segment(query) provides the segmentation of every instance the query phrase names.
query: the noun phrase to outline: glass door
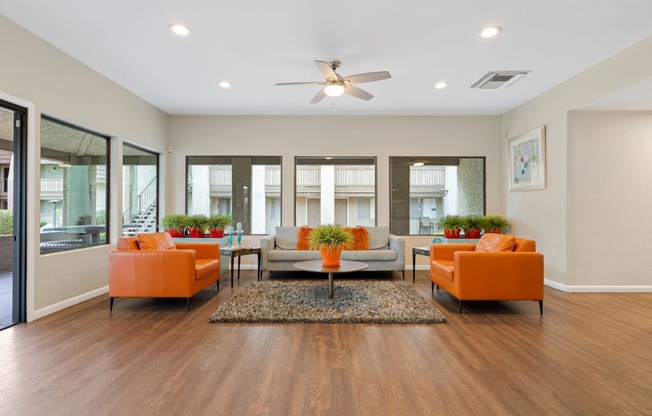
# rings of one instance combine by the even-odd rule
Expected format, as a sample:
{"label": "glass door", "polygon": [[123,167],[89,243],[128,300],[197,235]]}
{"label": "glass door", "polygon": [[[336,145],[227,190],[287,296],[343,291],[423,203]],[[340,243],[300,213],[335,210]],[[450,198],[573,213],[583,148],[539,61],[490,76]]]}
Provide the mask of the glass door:
{"label": "glass door", "polygon": [[24,180],[25,176],[26,110],[9,103],[0,100],[0,258],[0,329],[4,329],[17,323],[25,321],[25,234],[25,203]]}

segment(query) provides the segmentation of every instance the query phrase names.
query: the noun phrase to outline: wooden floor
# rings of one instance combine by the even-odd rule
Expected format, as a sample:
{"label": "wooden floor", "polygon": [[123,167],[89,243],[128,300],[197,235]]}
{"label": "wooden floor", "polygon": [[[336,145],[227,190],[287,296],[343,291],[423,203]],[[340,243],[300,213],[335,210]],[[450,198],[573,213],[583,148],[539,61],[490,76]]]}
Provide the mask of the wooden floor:
{"label": "wooden floor", "polygon": [[569,294],[546,288],[545,315],[539,316],[537,302],[486,302],[465,304],[464,315],[457,315],[457,301],[442,291],[431,298],[429,278],[425,271],[418,271],[416,289],[442,310],[449,324],[424,325],[308,324],[207,324],[209,315],[243,285],[255,279],[255,271],[245,271],[233,290],[224,275],[217,295],[214,286],[192,298],[192,310],[187,313],[185,299],[117,299],[112,315],[109,311],[106,295],[28,324],[16,326],[0,332],[0,415],[450,415],[652,415],[652,294]]}

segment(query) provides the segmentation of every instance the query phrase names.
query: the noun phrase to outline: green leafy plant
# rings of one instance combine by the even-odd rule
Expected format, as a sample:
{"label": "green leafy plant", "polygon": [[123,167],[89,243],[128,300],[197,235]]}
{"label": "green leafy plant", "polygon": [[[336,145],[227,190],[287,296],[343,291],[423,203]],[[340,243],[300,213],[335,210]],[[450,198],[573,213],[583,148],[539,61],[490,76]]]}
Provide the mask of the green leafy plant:
{"label": "green leafy plant", "polygon": [[189,217],[188,222],[188,227],[192,229],[205,230],[208,226],[209,218],[205,215],[201,214],[197,214]]}
{"label": "green leafy plant", "polygon": [[488,224],[485,218],[480,216],[474,215],[471,215],[463,217],[463,224],[462,228],[467,232],[470,230],[480,230],[485,229]]}
{"label": "green leafy plant", "polygon": [[232,223],[232,219],[231,216],[221,215],[211,215],[207,221],[207,226],[209,230],[214,229],[223,229]]}
{"label": "green leafy plant", "polygon": [[456,231],[464,226],[464,220],[460,216],[454,215],[447,215],[438,219],[436,223],[436,227],[440,230]]}
{"label": "green leafy plant", "polygon": [[353,243],[353,234],[349,231],[344,229],[343,226],[326,224],[324,225],[320,225],[314,228],[309,237],[309,245],[311,250],[318,250],[324,248],[349,248]]}
{"label": "green leafy plant", "polygon": [[506,232],[510,225],[509,221],[505,218],[501,216],[497,215],[489,215],[485,217],[486,227],[484,228],[485,232]]}
{"label": "green leafy plant", "polygon": [[13,234],[13,212],[10,210],[0,210],[0,235],[8,235]]}
{"label": "green leafy plant", "polygon": [[189,218],[187,215],[179,214],[174,214],[172,215],[168,215],[164,216],[161,220],[161,225],[164,229],[169,230],[169,229],[178,231],[178,232],[182,233],[189,224]]}

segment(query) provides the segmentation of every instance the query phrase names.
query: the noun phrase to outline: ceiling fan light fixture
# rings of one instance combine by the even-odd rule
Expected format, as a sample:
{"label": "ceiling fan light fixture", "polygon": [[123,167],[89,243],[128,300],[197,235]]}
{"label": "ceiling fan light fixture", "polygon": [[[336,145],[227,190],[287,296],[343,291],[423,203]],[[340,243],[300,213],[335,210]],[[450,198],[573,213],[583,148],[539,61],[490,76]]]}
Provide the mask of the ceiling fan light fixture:
{"label": "ceiling fan light fixture", "polygon": [[324,92],[327,96],[334,97],[341,96],[344,92],[344,86],[338,83],[333,83],[326,85],[324,88]]}
{"label": "ceiling fan light fixture", "polygon": [[221,81],[217,84],[222,88],[230,88],[232,84],[230,82],[226,81]]}
{"label": "ceiling fan light fixture", "polygon": [[437,82],[434,86],[435,89],[443,89],[447,87],[448,85],[448,83],[443,81],[439,81],[441,82]]}
{"label": "ceiling fan light fixture", "polygon": [[482,30],[481,34],[479,35],[483,38],[491,38],[497,35],[501,30],[501,28],[497,26],[489,26]]}
{"label": "ceiling fan light fixture", "polygon": [[171,31],[177,35],[184,37],[188,36],[192,33],[191,32],[190,28],[182,24],[181,24],[175,23],[177,24],[170,24],[170,26],[169,27]]}

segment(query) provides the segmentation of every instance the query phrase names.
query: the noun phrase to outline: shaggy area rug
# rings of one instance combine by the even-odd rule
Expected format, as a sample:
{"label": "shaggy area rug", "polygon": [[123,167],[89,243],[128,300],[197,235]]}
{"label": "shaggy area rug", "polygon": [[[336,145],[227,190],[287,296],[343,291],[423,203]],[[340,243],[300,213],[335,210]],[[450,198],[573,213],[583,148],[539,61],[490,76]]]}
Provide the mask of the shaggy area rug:
{"label": "shaggy area rug", "polygon": [[269,323],[409,323],[442,323],[447,321],[439,310],[416,292],[409,283],[392,281],[335,280],[335,299],[328,299],[328,283],[324,281],[260,282],[251,283],[239,291],[211,315],[208,322]]}

